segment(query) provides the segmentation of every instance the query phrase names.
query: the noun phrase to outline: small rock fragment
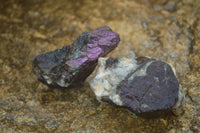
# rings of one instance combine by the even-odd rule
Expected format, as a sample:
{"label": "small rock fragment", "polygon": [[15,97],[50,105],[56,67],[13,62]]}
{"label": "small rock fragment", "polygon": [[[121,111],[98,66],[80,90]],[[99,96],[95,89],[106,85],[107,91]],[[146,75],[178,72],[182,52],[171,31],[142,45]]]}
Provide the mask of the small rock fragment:
{"label": "small rock fragment", "polygon": [[39,55],[34,59],[33,66],[33,70],[39,80],[44,83],[52,87],[67,87],[73,83],[83,81],[92,73],[97,63],[99,57],[105,56],[106,55],[115,48],[120,40],[119,35],[111,30],[108,26],[105,26],[92,31],[87,31],[82,33],[72,45],[68,46],[64,46],[61,48],[54,51]]}
{"label": "small rock fragment", "polygon": [[182,91],[182,89],[178,82],[176,78],[175,73],[169,64],[167,63],[144,57],[136,59],[134,58],[122,57],[124,58],[100,58],[97,66],[93,74],[88,79],[91,87],[96,96],[99,101],[108,102],[114,103],[114,104],[128,108],[132,112],[145,117],[157,117],[166,112],[181,105],[184,97]]}

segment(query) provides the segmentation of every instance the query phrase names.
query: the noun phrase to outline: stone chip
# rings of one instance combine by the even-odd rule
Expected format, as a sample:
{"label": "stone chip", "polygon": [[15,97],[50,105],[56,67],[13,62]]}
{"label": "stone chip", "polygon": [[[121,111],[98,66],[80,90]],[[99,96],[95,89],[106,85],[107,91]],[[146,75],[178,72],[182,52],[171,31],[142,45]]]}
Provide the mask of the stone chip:
{"label": "stone chip", "polygon": [[143,57],[136,59],[136,57],[123,57],[121,58],[99,58],[98,66],[92,75],[88,79],[91,88],[99,101],[111,103],[124,107],[136,114],[146,117],[158,117],[166,112],[176,108],[180,107],[183,101],[184,97],[181,86],[178,81],[174,69],[170,65],[165,62],[159,61],[145,57]]}
{"label": "stone chip", "polygon": [[69,46],[64,46],[54,51],[39,55],[34,59],[33,64],[33,71],[39,80],[45,84],[49,85],[51,87],[67,87],[73,83],[83,81],[92,73],[97,63],[99,57],[101,57],[105,56],[115,48],[116,48],[118,43],[120,40],[119,35],[111,30],[108,26],[105,26],[92,31],[87,31],[82,33],[77,39],[74,43]]}

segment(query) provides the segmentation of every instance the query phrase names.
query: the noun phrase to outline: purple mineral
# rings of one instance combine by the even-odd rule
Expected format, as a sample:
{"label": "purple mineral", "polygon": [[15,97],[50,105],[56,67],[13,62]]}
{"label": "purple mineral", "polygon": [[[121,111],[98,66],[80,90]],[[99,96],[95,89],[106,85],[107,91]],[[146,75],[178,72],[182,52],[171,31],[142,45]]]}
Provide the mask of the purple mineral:
{"label": "purple mineral", "polygon": [[84,81],[93,71],[97,63],[99,57],[102,57],[106,55],[110,52],[115,48],[116,48],[118,43],[120,40],[119,35],[111,30],[108,26],[105,26],[92,31],[87,31],[82,33],[77,39],[74,43],[69,46],[64,46],[61,48],[54,51],[39,55],[34,59],[33,66],[33,70],[39,80],[44,83],[52,87],[67,87],[72,84],[76,82]]}
{"label": "purple mineral", "polygon": [[96,96],[99,101],[107,102],[116,104],[116,105],[124,107],[128,109],[132,112],[139,115],[146,117],[158,117],[163,114],[174,108],[179,107],[182,103],[184,97],[182,91],[181,87],[178,82],[176,78],[175,73],[173,69],[170,65],[166,63],[161,61],[157,61],[146,57],[136,59],[134,58],[122,57],[124,58],[99,58],[98,65],[93,73],[88,80],[92,89]]}
{"label": "purple mineral", "polygon": [[144,58],[140,58],[138,62],[139,67],[133,72],[130,73],[117,87],[117,92],[120,96],[124,106],[128,108],[135,113],[146,117],[156,117],[161,115],[165,112],[167,112],[172,109],[179,107],[183,99],[183,94],[181,90],[181,88],[172,69],[170,65],[164,62],[152,60],[153,59]]}

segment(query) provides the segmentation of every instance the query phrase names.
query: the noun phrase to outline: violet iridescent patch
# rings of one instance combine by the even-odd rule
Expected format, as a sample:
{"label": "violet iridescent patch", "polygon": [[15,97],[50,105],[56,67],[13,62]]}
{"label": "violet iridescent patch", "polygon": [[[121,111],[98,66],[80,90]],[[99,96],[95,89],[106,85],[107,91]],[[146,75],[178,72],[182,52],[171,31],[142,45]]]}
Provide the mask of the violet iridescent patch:
{"label": "violet iridescent patch", "polygon": [[97,63],[99,57],[103,57],[105,56],[115,48],[117,47],[119,40],[120,42],[119,34],[116,33],[111,30],[108,26],[104,26],[95,30],[83,32],[77,39],[74,43],[69,46],[64,46],[54,51],[39,55],[34,59],[33,64],[33,70],[38,79],[39,80],[44,83],[52,87],[67,87],[73,83],[84,81],[93,71]]}

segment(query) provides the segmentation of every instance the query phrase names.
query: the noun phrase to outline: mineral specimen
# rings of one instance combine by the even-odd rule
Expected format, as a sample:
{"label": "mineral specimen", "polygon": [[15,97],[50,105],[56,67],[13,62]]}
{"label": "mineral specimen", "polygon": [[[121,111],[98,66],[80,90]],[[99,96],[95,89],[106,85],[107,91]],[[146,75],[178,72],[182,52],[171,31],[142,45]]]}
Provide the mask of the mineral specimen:
{"label": "mineral specimen", "polygon": [[167,63],[144,57],[138,58],[136,61],[136,58],[122,57],[124,58],[99,58],[99,61],[97,67],[92,75],[88,79],[90,86],[95,94],[98,100],[105,102],[110,102],[120,106],[128,108],[133,113],[146,117],[157,117],[164,112],[166,112],[181,105],[184,97],[181,87],[178,82],[176,78],[175,73],[171,66]]}
{"label": "mineral specimen", "polygon": [[105,26],[92,31],[87,31],[82,33],[72,45],[68,46],[64,46],[61,48],[54,51],[39,55],[34,59],[33,64],[33,70],[39,80],[44,83],[52,87],[67,87],[73,83],[83,81],[92,73],[97,63],[99,57],[105,56],[107,54],[115,48],[120,40],[119,35],[111,30],[108,26]]}

